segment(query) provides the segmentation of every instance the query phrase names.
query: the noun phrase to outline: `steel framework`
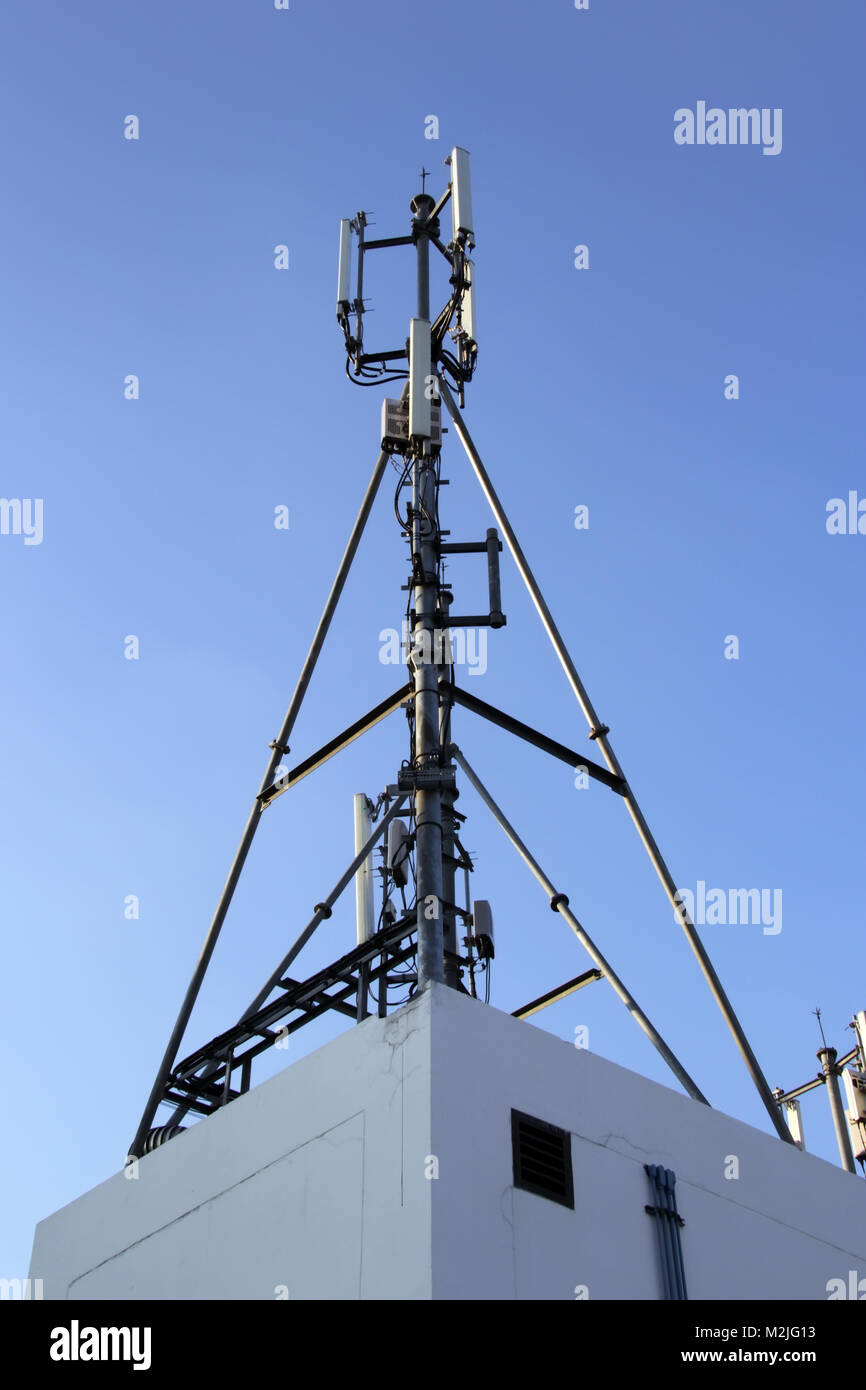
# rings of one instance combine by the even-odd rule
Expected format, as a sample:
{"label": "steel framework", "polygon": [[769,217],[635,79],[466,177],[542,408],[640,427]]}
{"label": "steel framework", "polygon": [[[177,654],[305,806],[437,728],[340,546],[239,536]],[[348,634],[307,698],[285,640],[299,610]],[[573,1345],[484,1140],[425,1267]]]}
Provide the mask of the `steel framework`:
{"label": "steel framework", "polygon": [[[208,1115],[250,1088],[253,1059],[325,1012],[335,1012],[357,1021],[365,1017],[370,983],[378,985],[380,1015],[387,1011],[389,985],[398,981],[420,991],[437,981],[462,990],[467,970],[474,993],[475,969],[490,967],[479,937],[458,932],[472,927],[472,912],[456,903],[456,873],[471,871],[471,860],[459,840],[464,818],[454,807],[458,766],[494,816],[545,892],[551,908],[566,920],[595,967],[515,1013],[524,1018],[589,982],[606,979],[692,1099],[709,1104],[570,909],[568,898],[552,884],[451,737],[452,711],[458,705],[589,775],[624,801],[780,1138],[793,1143],[786,1124],[674,882],[577,671],[462,417],[463,396],[476,362],[472,212],[466,151],[454,148],[449,185],[437,202],[424,188],[412,199],[410,235],[366,241],[366,214],[341,223],[337,317],[345,337],[347,376],[365,385],[403,380],[395,411],[409,413],[405,438],[385,438],[324,609],[249,815],[248,820],[128,1154],[136,1159],[176,1132],[186,1114]],[[176,1057],[262,815],[281,795],[398,708],[409,715],[410,755],[379,798],[375,829],[236,1024],[179,1062]],[[323,746],[285,770],[290,738],[386,469],[394,457],[402,460],[397,493],[411,488],[411,500],[399,524],[410,546],[408,682]],[[457,687],[444,634],[465,625],[504,627],[498,576],[502,534],[606,765],[602,765]],[[413,824],[415,903],[400,915],[384,916],[377,931],[330,965],[299,981],[286,972],[407,803]],[[417,263],[417,309],[405,348],[368,352],[363,345],[364,259],[369,252],[414,245]],[[432,412],[444,404],[497,523],[482,542],[449,542],[439,520],[440,456]],[[443,555],[486,553],[490,602],[487,615],[452,615],[453,594],[444,579]],[[450,268],[448,300],[435,321],[430,316],[430,247],[439,252]],[[357,237],[357,294],[349,299],[349,249],[352,233]],[[447,246],[441,241],[439,215],[450,199],[454,235]],[[173,1109],[168,1123],[153,1127],[160,1105]],[[457,346],[453,353],[444,344],[448,335]]]}

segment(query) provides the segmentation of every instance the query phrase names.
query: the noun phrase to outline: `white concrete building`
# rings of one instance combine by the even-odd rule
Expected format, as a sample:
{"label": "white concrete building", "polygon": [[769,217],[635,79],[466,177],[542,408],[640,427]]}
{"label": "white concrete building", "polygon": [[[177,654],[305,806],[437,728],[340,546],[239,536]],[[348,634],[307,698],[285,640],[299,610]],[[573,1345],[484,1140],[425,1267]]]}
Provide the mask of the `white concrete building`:
{"label": "white concrete building", "polygon": [[[675,1172],[683,1266],[689,1299],[826,1300],[829,1280],[866,1277],[866,1206],[861,1179],[780,1140],[444,986],[437,986],[386,1019],[370,1018],[140,1160],[137,1179],[121,1172],[38,1225],[30,1272],[50,1299],[544,1299],[662,1299],[662,1261],[646,1164],[658,1164]],[[532,1167],[532,1154],[514,1154],[513,1111],[561,1130],[563,1169],[541,1178],[553,1196],[518,1186],[514,1165]],[[569,1163],[574,1205],[567,1205]]]}

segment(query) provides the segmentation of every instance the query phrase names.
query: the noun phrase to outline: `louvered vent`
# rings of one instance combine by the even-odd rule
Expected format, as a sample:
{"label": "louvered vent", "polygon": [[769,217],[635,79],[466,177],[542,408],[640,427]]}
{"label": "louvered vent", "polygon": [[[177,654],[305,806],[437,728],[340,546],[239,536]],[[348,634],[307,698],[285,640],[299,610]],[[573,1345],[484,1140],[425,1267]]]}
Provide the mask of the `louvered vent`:
{"label": "louvered vent", "polygon": [[514,1186],[560,1203],[573,1209],[574,1201],[570,1133],[548,1123],[512,1109],[512,1129]]}

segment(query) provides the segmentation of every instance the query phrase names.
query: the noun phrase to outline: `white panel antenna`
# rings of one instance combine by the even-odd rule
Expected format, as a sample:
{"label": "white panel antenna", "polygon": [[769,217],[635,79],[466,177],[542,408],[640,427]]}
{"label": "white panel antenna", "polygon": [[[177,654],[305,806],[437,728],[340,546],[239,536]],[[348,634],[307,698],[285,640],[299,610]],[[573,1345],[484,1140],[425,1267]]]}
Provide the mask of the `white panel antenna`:
{"label": "white panel antenna", "polygon": [[846,1095],[846,1099],[851,1118],[858,1122],[866,1122],[866,1074],[858,1070],[845,1068],[841,1073]]}
{"label": "white panel antenna", "polygon": [[850,1125],[853,1155],[856,1160],[866,1159],[866,1074],[858,1070],[844,1068],[841,1073],[847,1102],[847,1117]]}
{"label": "white panel antenna", "polygon": [[463,294],[461,308],[462,326],[468,338],[477,345],[477,317],[475,287],[476,268],[474,262],[467,258],[465,262],[465,266],[468,282]]}
{"label": "white panel antenna", "polygon": [[784,1116],[790,1133],[794,1142],[801,1150],[805,1148],[804,1142],[801,1109],[798,1099],[784,1101]]}
{"label": "white panel antenna", "polygon": [[339,322],[347,319],[350,309],[351,236],[351,219],[341,219],[340,227],[337,303],[337,317]]}
{"label": "white panel antenna", "polygon": [[493,959],[495,954],[494,947],[494,938],[493,915],[489,900],[474,900],[472,905],[473,933],[477,952],[480,959]]}
{"label": "white panel antenna", "polygon": [[413,318],[410,322],[410,385],[409,408],[409,433],[412,438],[429,441],[431,435],[431,399],[428,393],[431,376],[431,326],[428,319]]}
{"label": "white panel antenna", "polygon": [[454,147],[449,158],[451,169],[451,190],[453,239],[471,247],[475,245],[473,222],[471,187],[468,151],[460,147]]}
{"label": "white panel antenna", "polygon": [[411,843],[411,836],[405,823],[399,820],[393,820],[388,827],[388,868],[397,886],[405,886],[408,881],[408,862]]}
{"label": "white panel antenna", "polygon": [[[375,932],[373,862],[369,854],[355,876],[357,941],[359,945],[368,940]],[[355,853],[358,854],[372,834],[372,820],[369,809],[369,801],[364,793],[354,795],[354,831]]]}

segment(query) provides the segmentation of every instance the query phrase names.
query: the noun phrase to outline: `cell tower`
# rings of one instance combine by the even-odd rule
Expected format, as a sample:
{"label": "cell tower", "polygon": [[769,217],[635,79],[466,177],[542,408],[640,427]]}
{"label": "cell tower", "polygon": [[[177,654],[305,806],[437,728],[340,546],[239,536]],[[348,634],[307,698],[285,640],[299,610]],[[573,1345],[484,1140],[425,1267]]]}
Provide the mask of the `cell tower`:
{"label": "cell tower", "polygon": [[[595,779],[624,802],[779,1136],[790,1145],[792,1136],[692,921],[610,742],[608,726],[599,719],[463,419],[464,393],[477,359],[475,242],[468,153],[458,146],[451,151],[449,184],[437,201],[425,188],[411,200],[411,229],[406,235],[369,240],[364,212],[340,223],[337,317],[345,339],[347,375],[366,384],[403,382],[399,397],[383,401],[379,455],[281,729],[270,744],[271,756],[129,1153],[135,1160],[178,1134],[187,1115],[207,1117],[250,1089],[253,1061],[282,1038],[332,1010],[360,1023],[375,991],[379,1016],[386,1016],[396,990],[420,994],[436,983],[475,995],[478,976],[488,974],[495,944],[489,905],[472,899],[468,881],[473,864],[461,841],[462,816],[455,807],[458,771],[474,788],[590,958],[592,968],[515,1012],[520,1019],[592,982],[606,979],[693,1100],[709,1103],[570,908],[563,886],[553,884],[454,740],[453,713],[460,706]],[[262,816],[281,796],[366,731],[401,708],[408,714],[410,752],[374,801],[355,795],[355,855],[236,1024],[178,1062],[178,1050]],[[406,494],[406,511],[397,515],[409,546],[407,682],[315,752],[289,765],[290,738],[380,485],[391,461],[398,466],[397,507]],[[458,687],[451,647],[461,628],[504,627],[498,560],[505,540],[604,761],[596,762]],[[417,300],[405,345],[370,351],[364,347],[364,267],[369,253],[413,246],[417,260]],[[482,539],[451,542],[439,521],[443,404],[497,522]],[[358,941],[337,960],[304,979],[288,974],[293,962],[354,879]],[[486,558],[490,610],[483,615],[452,612],[453,594],[445,579],[442,560],[458,552]],[[439,253],[448,268],[444,307],[431,317],[431,251]],[[383,908],[375,913],[372,855],[383,845]],[[447,245],[441,239],[440,214],[450,201],[452,232]]]}

